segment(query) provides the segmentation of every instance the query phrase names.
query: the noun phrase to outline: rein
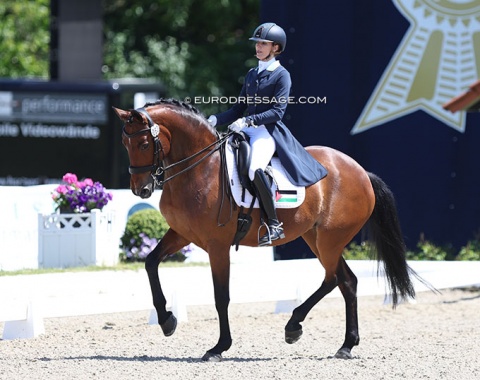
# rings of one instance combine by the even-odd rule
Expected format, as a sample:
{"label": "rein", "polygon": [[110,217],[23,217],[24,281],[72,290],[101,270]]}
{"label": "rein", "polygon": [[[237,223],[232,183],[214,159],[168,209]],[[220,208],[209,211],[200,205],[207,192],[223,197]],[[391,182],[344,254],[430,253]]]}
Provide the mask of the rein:
{"label": "rein", "polygon": [[155,177],[154,179],[157,185],[162,185],[176,177],[194,168],[195,167],[222,147],[231,135],[231,132],[221,137],[217,131],[217,140],[212,143],[194,154],[168,166],[160,168],[162,172],[160,174],[178,165],[182,164],[191,160],[195,158],[206,151],[212,147],[216,145],[216,147],[210,151],[200,159],[191,165],[171,176],[162,181],[158,181]]}

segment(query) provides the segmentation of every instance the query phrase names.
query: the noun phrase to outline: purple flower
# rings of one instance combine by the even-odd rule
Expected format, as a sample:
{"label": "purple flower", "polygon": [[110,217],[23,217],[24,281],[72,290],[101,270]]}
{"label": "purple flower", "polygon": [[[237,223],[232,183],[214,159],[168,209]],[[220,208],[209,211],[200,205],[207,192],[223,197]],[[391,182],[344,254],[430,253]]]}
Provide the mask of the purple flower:
{"label": "purple flower", "polygon": [[158,243],[157,239],[150,237],[144,233],[139,233],[139,239],[133,238],[130,241],[130,247],[124,248],[126,259],[137,259],[144,260],[156,246]]}
{"label": "purple flower", "polygon": [[112,193],[107,192],[107,191],[100,182],[95,182],[91,179],[87,178],[80,182],[75,174],[68,173],[63,176],[64,183],[65,181],[67,185],[60,185],[52,192],[52,198],[56,204],[56,209],[66,208],[78,213],[88,212],[95,208],[102,209],[113,197]]}

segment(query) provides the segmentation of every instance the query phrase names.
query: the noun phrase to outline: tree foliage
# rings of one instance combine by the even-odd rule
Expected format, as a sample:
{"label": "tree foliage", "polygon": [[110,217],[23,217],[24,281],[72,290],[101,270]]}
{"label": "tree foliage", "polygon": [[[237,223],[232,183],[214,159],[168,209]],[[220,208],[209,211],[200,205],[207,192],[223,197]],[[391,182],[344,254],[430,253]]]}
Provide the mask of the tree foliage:
{"label": "tree foliage", "polygon": [[[143,78],[156,78],[167,86],[168,95],[179,98],[201,96],[233,96],[239,93],[241,84],[248,68],[255,64],[253,45],[248,39],[258,23],[259,0],[181,0],[177,1],[163,0],[104,0],[104,24],[105,32],[104,55],[105,61],[104,72],[106,78],[132,77]],[[206,104],[195,104],[204,112],[212,112],[219,108]]]}
{"label": "tree foliage", "polygon": [[50,0],[21,1],[11,0],[2,0],[0,3],[0,77],[15,78],[29,78],[34,77],[47,79],[49,70],[49,43],[50,39],[49,24]]}
{"label": "tree foliage", "polygon": [[[234,96],[238,94],[247,70],[256,64],[253,43],[248,39],[259,21],[260,0],[103,0],[104,18],[104,60],[103,71],[105,79],[120,78],[153,78],[163,83],[167,90],[167,95],[181,99],[187,97]],[[49,0],[31,0],[27,1],[1,0],[0,5],[0,76],[9,78],[36,77],[48,79],[49,69],[49,27],[50,17]],[[194,104],[205,113],[226,109],[227,105]]]}

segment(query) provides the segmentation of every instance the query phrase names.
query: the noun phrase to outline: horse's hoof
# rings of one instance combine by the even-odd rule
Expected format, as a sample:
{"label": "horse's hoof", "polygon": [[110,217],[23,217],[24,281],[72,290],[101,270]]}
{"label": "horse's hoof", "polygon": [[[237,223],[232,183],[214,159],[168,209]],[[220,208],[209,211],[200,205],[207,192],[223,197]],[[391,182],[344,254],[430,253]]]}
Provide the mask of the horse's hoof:
{"label": "horse's hoof", "polygon": [[209,362],[221,362],[223,359],[221,354],[216,354],[208,352],[202,357],[202,361]]}
{"label": "horse's hoof", "polygon": [[343,349],[338,350],[334,357],[334,358],[341,359],[353,359],[350,349],[346,348],[341,348]]}
{"label": "horse's hoof", "polygon": [[303,334],[303,330],[300,328],[299,330],[291,331],[289,331],[285,330],[285,339],[286,343],[291,344],[292,344],[298,341],[302,335]]}
{"label": "horse's hoof", "polygon": [[176,317],[172,314],[170,314],[170,315],[166,321],[162,324],[160,325],[165,336],[170,336],[175,332],[177,325],[177,321]]}

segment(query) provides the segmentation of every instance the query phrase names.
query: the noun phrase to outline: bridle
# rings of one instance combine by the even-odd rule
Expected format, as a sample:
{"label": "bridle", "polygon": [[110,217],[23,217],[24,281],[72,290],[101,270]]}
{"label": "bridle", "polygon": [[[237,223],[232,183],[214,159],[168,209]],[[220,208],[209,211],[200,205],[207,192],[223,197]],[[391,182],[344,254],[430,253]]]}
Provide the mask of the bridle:
{"label": "bridle", "polygon": [[137,136],[143,134],[150,132],[153,138],[155,146],[153,161],[153,165],[137,166],[129,166],[129,174],[139,174],[141,173],[150,172],[153,178],[162,174],[160,154],[160,152],[164,155],[164,150],[159,137],[160,132],[160,128],[158,124],[154,123],[147,111],[143,108],[136,109],[136,111],[142,114],[147,118],[148,124],[148,128],[130,134],[126,132],[125,124],[122,131],[122,133],[128,138],[132,138]]}
{"label": "bridle", "polygon": [[[211,144],[202,149],[198,152],[166,167],[163,166],[163,161],[165,157],[165,153],[159,137],[161,132],[159,126],[152,119],[144,107],[135,110],[145,116],[148,122],[148,127],[139,131],[130,134],[126,132],[125,124],[122,133],[128,138],[136,137],[136,136],[150,132],[153,138],[155,147],[152,165],[138,166],[129,166],[129,174],[137,174],[149,172],[154,181],[155,185],[162,188],[164,184],[181,174],[186,172],[198,165],[203,161],[225,145],[225,143],[232,134],[232,132],[222,135],[217,132],[217,140]],[[184,169],[163,180],[160,180],[161,176],[168,170],[191,160],[213,147],[215,147],[197,161]]]}

